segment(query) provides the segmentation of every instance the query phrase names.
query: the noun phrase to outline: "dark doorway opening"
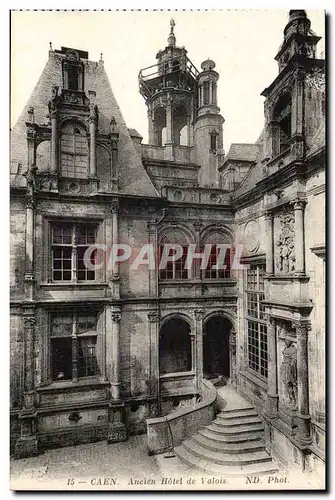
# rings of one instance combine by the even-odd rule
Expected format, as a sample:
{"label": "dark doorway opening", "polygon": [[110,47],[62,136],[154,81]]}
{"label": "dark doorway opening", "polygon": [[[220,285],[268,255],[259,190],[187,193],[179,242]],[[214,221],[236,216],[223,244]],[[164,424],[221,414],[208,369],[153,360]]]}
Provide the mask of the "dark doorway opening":
{"label": "dark doorway opening", "polygon": [[204,378],[214,378],[222,376],[226,381],[230,376],[229,336],[232,326],[231,321],[221,316],[216,316],[209,319],[205,325],[204,329],[203,344],[203,372]]}

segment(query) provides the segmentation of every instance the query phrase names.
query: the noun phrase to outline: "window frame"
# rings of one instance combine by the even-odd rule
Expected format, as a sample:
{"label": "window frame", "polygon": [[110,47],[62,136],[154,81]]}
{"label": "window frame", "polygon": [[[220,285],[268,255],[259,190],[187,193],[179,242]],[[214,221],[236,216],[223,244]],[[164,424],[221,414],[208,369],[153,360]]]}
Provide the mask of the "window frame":
{"label": "window frame", "polygon": [[[91,244],[95,244],[99,238],[99,234],[101,231],[101,221],[95,219],[84,221],[82,219],[74,220],[65,220],[54,219],[46,221],[47,226],[45,229],[47,233],[47,247],[46,252],[47,258],[45,259],[46,271],[45,275],[48,283],[55,284],[63,284],[64,286],[74,284],[84,284],[88,285],[97,283],[103,281],[103,270],[104,268],[93,271],[85,270],[85,273],[91,272],[94,273],[94,279],[90,280],[84,279],[78,279],[78,272],[82,271],[79,266],[77,249],[87,247]],[[54,267],[53,248],[67,247],[71,248],[71,265],[70,269],[71,275],[71,279],[67,280],[59,279],[54,279]],[[71,226],[71,244],[61,244],[53,243],[52,239],[53,233],[53,229],[56,225],[62,227]],[[87,244],[77,244],[76,240],[75,231],[81,226],[94,228],[94,242]]]}
{"label": "window frame", "polygon": [[[266,270],[265,264],[251,264],[249,269],[246,270],[245,277],[245,302],[246,312],[245,316],[246,320],[247,354],[248,369],[264,380],[268,381],[268,352],[267,329],[267,322],[265,319],[265,308],[262,302],[264,299],[264,278]],[[252,281],[248,275],[253,272]],[[248,308],[252,303],[257,307]],[[256,341],[252,345],[252,340]],[[252,331],[254,334],[252,337]]]}
{"label": "window frame", "polygon": [[[77,309],[58,311],[49,311],[49,372],[52,383],[63,382],[70,382],[74,383],[83,380],[98,379],[101,375],[98,360],[99,359],[98,344],[98,310],[89,308],[87,311]],[[54,350],[53,341],[57,339],[70,339],[71,349],[71,377],[63,378],[54,378],[53,355]],[[95,339],[94,357],[95,357],[96,370],[95,374],[80,376],[80,342],[84,339],[91,339]],[[72,317],[70,324],[71,324],[71,334],[65,335],[53,335],[53,318]],[[78,327],[79,321],[77,319],[81,317],[95,317],[95,325],[93,329],[80,333]]]}
{"label": "window frame", "polygon": [[[83,125],[79,123],[66,121],[61,127],[59,141],[59,164],[61,177],[69,179],[87,179],[89,174],[89,160],[90,148],[87,133],[87,131]],[[76,160],[86,158],[85,172],[77,172],[81,175],[76,175],[76,169],[83,169],[84,167],[76,164]],[[65,147],[63,140],[64,136],[68,136],[68,142],[70,137],[72,141],[71,146]],[[65,156],[69,159],[69,158],[73,161],[67,165],[64,164]],[[70,126],[72,127],[72,131],[71,135],[68,131],[64,131],[65,128]],[[68,175],[72,168],[73,172],[73,175]],[[85,149],[83,146],[83,137],[85,140]],[[77,141],[79,136],[82,141]],[[77,129],[80,133],[75,133]]]}

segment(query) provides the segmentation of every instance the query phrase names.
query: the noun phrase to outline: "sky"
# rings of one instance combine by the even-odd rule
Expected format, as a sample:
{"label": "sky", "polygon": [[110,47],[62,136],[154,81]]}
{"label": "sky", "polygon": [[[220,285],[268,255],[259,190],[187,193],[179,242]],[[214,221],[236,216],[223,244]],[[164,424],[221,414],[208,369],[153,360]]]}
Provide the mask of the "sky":
{"label": "sky", "polygon": [[[147,143],[148,133],[146,106],[138,90],[138,70],[156,63],[155,54],[167,45],[171,16],[175,21],[175,33],[178,46],[185,46],[191,61],[199,69],[203,60],[210,58],[215,61],[220,78],[218,84],[218,104],[225,119],[223,138],[226,152],[232,142],[254,143],[262,131],[264,121],[263,106],[264,99],[260,94],[278,75],[278,66],[274,58],[283,39],[283,30],[288,20],[288,10],[269,9],[263,10],[229,9],[231,10],[185,11],[15,11],[11,13],[11,127],[15,124],[27,101],[47,61],[50,41],[54,50],[64,46],[88,51],[90,60],[98,61],[102,52],[105,67],[113,90],[128,127],[137,129],[143,136],[143,143]],[[320,10],[306,10],[313,30],[318,35],[324,37],[324,12]],[[318,44],[318,55],[323,57],[324,43],[324,38]]]}

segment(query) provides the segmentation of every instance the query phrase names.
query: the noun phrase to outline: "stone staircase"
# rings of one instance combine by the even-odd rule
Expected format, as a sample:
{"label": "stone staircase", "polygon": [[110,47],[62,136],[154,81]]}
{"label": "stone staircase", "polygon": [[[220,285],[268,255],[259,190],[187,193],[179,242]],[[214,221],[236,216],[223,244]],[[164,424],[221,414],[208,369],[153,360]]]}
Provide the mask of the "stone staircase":
{"label": "stone staircase", "polygon": [[[189,467],[195,468],[207,473],[229,476],[274,474],[279,471],[273,463],[270,455],[265,451],[264,438],[264,423],[252,406],[237,395],[237,403],[229,404],[218,414],[215,420],[189,439],[186,440],[174,450],[176,455],[181,462]],[[222,387],[227,395],[231,389]]]}

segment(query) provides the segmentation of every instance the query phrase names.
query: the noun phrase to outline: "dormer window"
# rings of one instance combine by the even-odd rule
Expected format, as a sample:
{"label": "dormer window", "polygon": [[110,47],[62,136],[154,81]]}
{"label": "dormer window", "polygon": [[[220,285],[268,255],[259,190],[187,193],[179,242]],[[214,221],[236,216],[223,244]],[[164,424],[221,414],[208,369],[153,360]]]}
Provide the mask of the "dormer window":
{"label": "dormer window", "polygon": [[83,83],[83,66],[80,60],[76,61],[72,60],[64,60],[63,65],[63,85],[64,89],[75,91],[83,91],[84,86]]}
{"label": "dormer window", "polygon": [[67,79],[68,89],[71,90],[79,90],[78,87],[78,71],[77,67],[73,66],[73,67],[70,66],[67,71]]}

